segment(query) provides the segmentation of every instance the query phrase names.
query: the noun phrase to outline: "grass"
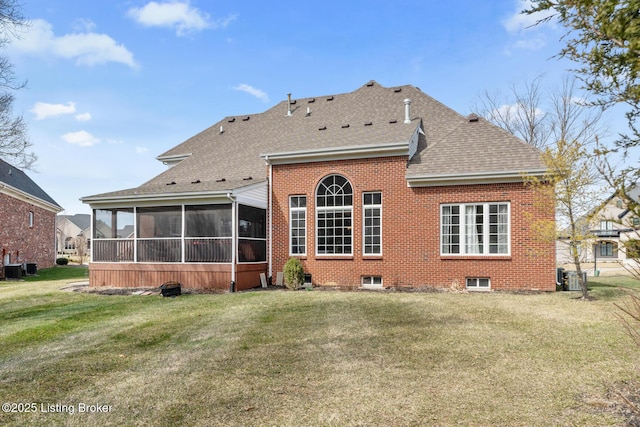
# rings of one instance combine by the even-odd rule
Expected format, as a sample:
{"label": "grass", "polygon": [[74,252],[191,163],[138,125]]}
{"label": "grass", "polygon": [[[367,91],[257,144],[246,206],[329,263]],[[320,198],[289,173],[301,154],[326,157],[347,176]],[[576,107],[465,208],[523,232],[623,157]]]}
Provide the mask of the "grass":
{"label": "grass", "polygon": [[[69,266],[53,272],[41,271],[36,282],[0,282],[0,397],[3,402],[36,403],[36,413],[0,413],[0,425],[279,425],[530,425],[625,425],[624,416],[611,408],[623,408],[614,391],[639,382],[638,351],[617,318],[614,303],[626,300],[626,289],[640,289],[640,283],[629,279],[603,277],[591,283],[592,302],[576,300],[578,293],[516,295],[510,294],[331,292],[262,291],[220,295],[184,295],[175,299],[156,296],[110,296],[59,291],[67,282],[86,277]],[[107,413],[77,413],[82,404],[110,406]],[[74,408],[75,414],[41,411],[57,404]]]}

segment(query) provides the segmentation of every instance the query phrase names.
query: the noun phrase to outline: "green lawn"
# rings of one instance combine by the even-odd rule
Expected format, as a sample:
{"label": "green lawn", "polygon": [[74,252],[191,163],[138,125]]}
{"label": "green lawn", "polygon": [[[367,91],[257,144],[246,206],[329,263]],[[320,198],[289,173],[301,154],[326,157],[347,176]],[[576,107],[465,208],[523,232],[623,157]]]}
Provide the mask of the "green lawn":
{"label": "green lawn", "polygon": [[573,425],[625,425],[621,394],[633,401],[638,397],[627,393],[640,386],[639,349],[633,345],[616,315],[620,311],[613,305],[629,298],[620,287],[640,289],[640,283],[629,279],[601,278],[591,284],[595,302],[577,301],[578,293],[533,294],[401,293],[318,291],[263,291],[216,295],[184,295],[175,299],[156,296],[110,296],[59,291],[67,282],[87,278],[84,268],[57,267],[25,282],[0,282],[0,403],[28,404],[29,413],[0,412],[0,425],[214,425],[235,426],[258,425],[497,425],[520,426]]}

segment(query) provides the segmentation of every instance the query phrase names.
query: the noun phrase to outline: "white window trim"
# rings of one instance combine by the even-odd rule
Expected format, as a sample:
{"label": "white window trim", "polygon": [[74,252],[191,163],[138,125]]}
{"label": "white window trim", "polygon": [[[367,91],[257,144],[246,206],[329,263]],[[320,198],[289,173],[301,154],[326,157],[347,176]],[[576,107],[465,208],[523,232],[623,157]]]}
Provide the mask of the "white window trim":
{"label": "white window trim", "polygon": [[[353,186],[347,178],[340,174],[331,174],[322,178],[319,182],[314,192],[315,216],[314,220],[315,234],[315,256],[319,258],[325,257],[326,258],[338,258],[342,257],[347,258],[353,257],[354,249],[354,211],[353,207],[354,201],[354,195]],[[329,212],[331,211],[336,212],[341,211],[350,213],[351,227],[351,251],[348,253],[331,254],[323,253],[319,253],[318,247],[319,235],[318,231],[319,213],[322,212]],[[352,204],[347,206],[318,206],[318,190],[324,181],[331,176],[340,176],[344,178],[351,187],[351,196]]]}
{"label": "white window trim", "polygon": [[[290,195],[289,198],[289,256],[307,256],[307,231],[308,219],[306,203],[307,195]],[[303,253],[293,253],[292,250],[293,229],[292,225],[293,221],[293,212],[304,212],[305,219],[304,234],[305,238],[304,251]],[[291,201],[293,197],[298,198],[305,197],[305,207],[292,207]]]}
{"label": "white window trim", "polygon": [[[363,192],[362,197],[362,255],[366,257],[367,256],[372,256],[377,257],[383,255],[383,244],[382,240],[383,232],[383,222],[382,220],[383,216],[382,191],[371,191],[369,192]],[[365,212],[367,208],[376,208],[380,209],[380,251],[377,253],[365,253],[365,239],[366,238],[365,231],[365,221],[366,219]],[[375,204],[365,205],[364,199],[366,194],[380,194],[381,204]]]}
{"label": "white window trim", "polygon": [[[384,287],[384,284],[382,276],[371,275],[369,276],[362,276],[361,279],[361,286],[367,288],[374,288],[378,289]],[[374,284],[373,281],[377,278],[381,279],[380,280],[380,284]],[[370,280],[365,280],[368,279]]]}
{"label": "white window trim", "polygon": [[[467,257],[471,256],[476,257],[500,257],[511,256],[511,204],[508,202],[484,202],[462,203],[449,203],[440,205],[440,222],[439,226],[440,242],[440,255],[450,257]],[[466,206],[483,205],[483,214],[486,219],[483,223],[483,235],[486,236],[483,245],[484,250],[483,253],[466,253],[465,235],[464,230],[466,229],[465,216]],[[490,205],[507,205],[507,253],[489,253],[489,223],[488,218]],[[444,240],[443,229],[443,212],[445,207],[450,207],[452,206],[459,206],[460,210],[460,221],[459,225],[460,233],[460,253],[443,253]]]}
{"label": "white window trim", "polygon": [[[490,291],[491,289],[491,282],[490,278],[486,277],[467,277],[465,280],[465,286],[467,290],[474,291]],[[479,284],[480,280],[485,280],[488,282],[488,286],[484,287],[479,286]],[[476,285],[472,286],[468,286],[470,281],[475,281]]]}

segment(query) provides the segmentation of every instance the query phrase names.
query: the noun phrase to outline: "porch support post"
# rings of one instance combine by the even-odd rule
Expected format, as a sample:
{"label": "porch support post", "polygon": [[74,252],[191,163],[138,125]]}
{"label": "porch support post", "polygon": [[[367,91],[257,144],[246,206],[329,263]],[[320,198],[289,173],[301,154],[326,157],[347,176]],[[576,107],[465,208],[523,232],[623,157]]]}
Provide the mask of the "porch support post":
{"label": "porch support post", "polygon": [[237,202],[235,196],[232,195],[232,193],[228,193],[227,196],[231,201],[232,209],[232,229],[231,266],[231,281],[236,282],[236,274],[237,252],[237,240],[238,218]]}

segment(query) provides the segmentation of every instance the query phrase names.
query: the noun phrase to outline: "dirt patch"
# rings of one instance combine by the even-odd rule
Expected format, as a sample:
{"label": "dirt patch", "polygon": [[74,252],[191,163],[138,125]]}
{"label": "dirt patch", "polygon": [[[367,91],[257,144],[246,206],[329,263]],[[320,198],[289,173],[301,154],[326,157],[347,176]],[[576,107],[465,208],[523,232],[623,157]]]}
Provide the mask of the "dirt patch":
{"label": "dirt patch", "polygon": [[592,411],[596,412],[612,414],[623,418],[626,426],[636,427],[640,427],[640,382],[625,381],[617,384],[608,391],[605,396],[596,397],[592,396],[584,397],[583,400],[590,406]]}
{"label": "dirt patch", "polygon": [[160,295],[161,292],[159,288],[120,288],[98,287],[90,287],[88,282],[79,282],[75,283],[71,283],[59,290],[70,292],[78,292],[105,295]]}

